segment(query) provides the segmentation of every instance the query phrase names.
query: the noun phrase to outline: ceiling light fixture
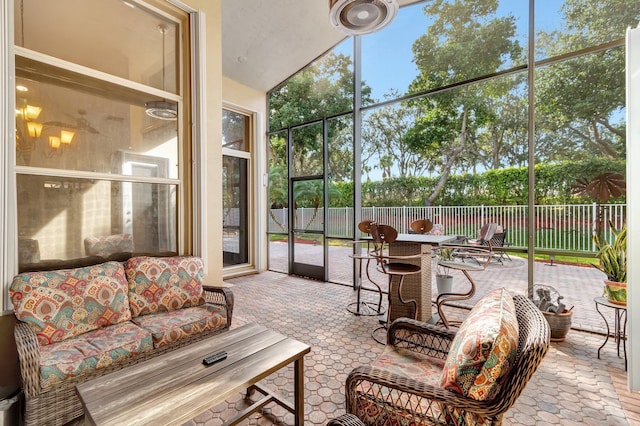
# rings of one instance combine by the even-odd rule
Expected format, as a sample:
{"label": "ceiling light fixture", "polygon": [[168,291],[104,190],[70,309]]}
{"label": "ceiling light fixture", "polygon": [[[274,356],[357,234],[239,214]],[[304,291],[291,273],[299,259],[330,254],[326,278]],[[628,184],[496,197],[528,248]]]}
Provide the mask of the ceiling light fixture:
{"label": "ceiling light fixture", "polygon": [[397,0],[329,0],[330,10],[330,22],[333,27],[342,31],[350,35],[362,35],[371,33],[379,30],[388,25],[396,16],[399,8]]}
{"label": "ceiling light fixture", "polygon": [[[165,120],[177,120],[177,104],[173,102],[163,100],[161,101],[150,101],[145,104],[145,110],[146,114],[154,118]],[[165,37],[167,30],[167,26],[164,24],[159,24],[158,29],[162,35],[162,75],[163,91],[166,91],[165,84]]]}

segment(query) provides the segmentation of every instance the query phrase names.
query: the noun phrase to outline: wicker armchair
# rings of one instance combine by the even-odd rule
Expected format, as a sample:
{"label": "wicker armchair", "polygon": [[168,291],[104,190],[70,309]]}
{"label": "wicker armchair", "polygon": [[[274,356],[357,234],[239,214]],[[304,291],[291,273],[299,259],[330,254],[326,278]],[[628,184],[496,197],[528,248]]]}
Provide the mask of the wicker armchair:
{"label": "wicker armchair", "polygon": [[[549,326],[541,313],[530,300],[522,296],[514,296],[514,301],[519,332],[515,362],[508,376],[501,379],[503,384],[496,396],[490,400],[480,401],[448,390],[440,386],[434,386],[408,376],[394,373],[389,370],[370,366],[361,366],[353,370],[347,378],[345,393],[347,414],[330,421],[328,425],[366,425],[361,419],[370,419],[368,424],[379,425],[397,424],[402,425],[500,425],[504,414],[514,403],[541,362],[549,347]],[[395,321],[388,331],[387,344],[406,350],[416,352],[423,356],[442,360],[446,359],[456,333],[451,330],[408,319],[402,318]]]}

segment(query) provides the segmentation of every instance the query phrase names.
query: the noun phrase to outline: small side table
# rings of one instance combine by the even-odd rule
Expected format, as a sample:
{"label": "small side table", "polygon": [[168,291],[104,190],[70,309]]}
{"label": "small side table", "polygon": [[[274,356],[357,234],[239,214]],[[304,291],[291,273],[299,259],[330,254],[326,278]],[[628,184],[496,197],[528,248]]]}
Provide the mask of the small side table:
{"label": "small side table", "polygon": [[609,324],[606,318],[598,307],[602,306],[614,309],[614,329],[613,336],[615,340],[617,348],[617,354],[620,358],[620,346],[622,341],[625,364],[625,372],[627,369],[626,337],[627,315],[626,305],[621,305],[610,302],[604,297],[598,297],[594,299],[596,309],[603,319],[607,328],[607,332],[605,340],[598,350],[598,359],[600,359],[600,351],[607,343],[611,334]]}

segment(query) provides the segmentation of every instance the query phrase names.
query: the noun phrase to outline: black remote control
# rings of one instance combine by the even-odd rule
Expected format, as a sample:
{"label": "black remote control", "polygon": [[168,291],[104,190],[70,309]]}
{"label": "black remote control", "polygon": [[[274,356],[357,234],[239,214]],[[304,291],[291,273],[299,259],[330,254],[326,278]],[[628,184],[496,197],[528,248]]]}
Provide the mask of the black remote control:
{"label": "black remote control", "polygon": [[209,356],[203,359],[202,363],[207,366],[211,365],[215,363],[223,360],[227,358],[227,351],[223,351]]}

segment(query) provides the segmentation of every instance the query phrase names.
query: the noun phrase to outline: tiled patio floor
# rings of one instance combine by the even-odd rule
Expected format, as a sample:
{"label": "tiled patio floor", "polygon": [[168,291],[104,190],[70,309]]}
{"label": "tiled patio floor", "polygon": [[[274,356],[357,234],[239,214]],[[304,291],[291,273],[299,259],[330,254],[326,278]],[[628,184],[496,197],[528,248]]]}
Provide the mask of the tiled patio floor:
{"label": "tiled patio floor", "polygon": [[[343,388],[347,374],[355,367],[373,360],[382,350],[382,346],[374,342],[369,333],[378,325],[375,317],[357,317],[347,312],[344,307],[356,297],[351,287],[308,280],[273,272],[259,274],[227,281],[235,295],[234,327],[250,322],[257,322],[311,345],[312,351],[305,359],[305,424],[321,425],[344,412],[344,399]],[[515,405],[505,416],[505,425],[640,425],[640,394],[626,392],[626,377],[623,360],[617,356],[614,343],[610,340],[598,360],[596,353],[604,338],[602,335],[571,330],[565,342],[554,343],[540,367]],[[195,418],[189,425],[217,425],[247,404],[239,393],[233,398]],[[268,413],[255,415],[243,423],[253,425],[292,424],[292,416],[275,405]],[[282,372],[271,376],[264,381],[267,386],[291,398],[293,371],[290,367]],[[507,285],[512,277],[503,275],[499,285]],[[463,315],[466,311],[458,310]]]}
{"label": "tiled patio floor", "polygon": [[[564,297],[563,302],[569,307],[573,306],[572,327],[577,329],[602,333],[606,333],[606,327],[602,318],[595,309],[594,298],[602,296],[604,273],[591,266],[579,266],[534,262],[534,283],[552,286]],[[526,259],[511,255],[510,260],[505,260],[501,263],[491,262],[485,270],[471,273],[477,285],[476,295],[469,300],[458,302],[459,306],[470,308],[488,291],[499,286],[506,286],[514,293],[527,294],[528,268]],[[341,246],[329,246],[329,281],[351,285],[352,279],[353,262],[349,257],[352,248]],[[273,242],[269,246],[270,254],[269,263],[272,270],[283,272],[287,272],[287,243]],[[322,258],[321,247],[308,244],[298,244],[296,255],[313,261]],[[466,292],[468,282],[461,271],[449,271],[454,277],[454,291]],[[387,291],[386,278],[371,267],[371,277]],[[608,319],[609,324],[613,324],[613,309],[603,309],[603,313]],[[431,291],[434,299],[437,294],[434,284]],[[432,268],[434,277],[436,268]],[[431,280],[435,284],[435,278]]]}

